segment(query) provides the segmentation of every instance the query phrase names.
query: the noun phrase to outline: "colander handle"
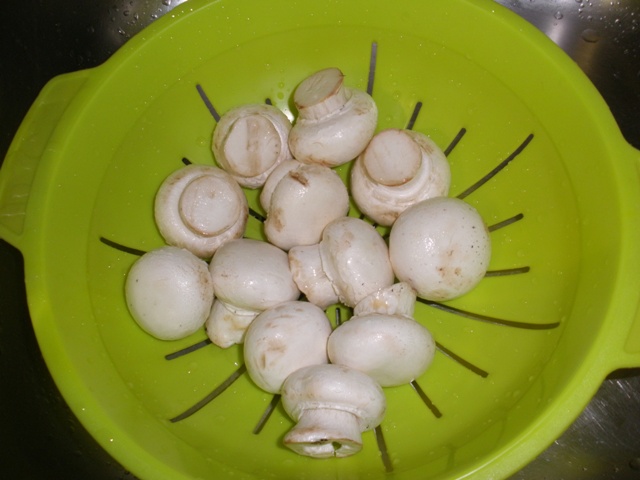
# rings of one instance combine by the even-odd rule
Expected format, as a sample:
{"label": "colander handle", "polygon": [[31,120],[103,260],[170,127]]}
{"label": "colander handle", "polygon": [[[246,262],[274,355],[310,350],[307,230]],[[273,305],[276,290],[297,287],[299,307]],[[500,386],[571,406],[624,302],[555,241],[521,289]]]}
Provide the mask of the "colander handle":
{"label": "colander handle", "polygon": [[0,237],[20,250],[24,241],[27,206],[32,193],[32,187],[41,166],[41,160],[61,118],[69,105],[89,76],[88,70],[58,76],[47,83],[32,105],[14,137],[0,170]]}

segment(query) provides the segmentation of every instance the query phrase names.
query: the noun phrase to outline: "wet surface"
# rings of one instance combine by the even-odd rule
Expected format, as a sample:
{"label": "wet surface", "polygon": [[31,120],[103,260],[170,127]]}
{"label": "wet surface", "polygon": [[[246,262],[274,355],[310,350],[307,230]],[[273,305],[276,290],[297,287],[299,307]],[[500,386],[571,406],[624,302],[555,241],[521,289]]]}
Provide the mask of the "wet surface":
{"label": "wet surface", "polygon": [[[128,479],[134,478],[103,451],[77,421],[60,396],[41,358],[28,315],[23,280],[23,264],[19,253],[0,239],[0,424],[0,468],[5,478],[38,479],[61,478]],[[100,64],[135,34],[185,0],[66,0],[58,2],[39,0],[5,0],[0,18],[0,159],[4,156],[12,138],[29,107],[44,84],[54,76]],[[541,29],[579,64],[607,101],[626,139],[640,149],[640,1],[515,0],[499,2]],[[592,401],[567,432],[513,479],[640,479],[640,370],[614,372],[604,383]]]}

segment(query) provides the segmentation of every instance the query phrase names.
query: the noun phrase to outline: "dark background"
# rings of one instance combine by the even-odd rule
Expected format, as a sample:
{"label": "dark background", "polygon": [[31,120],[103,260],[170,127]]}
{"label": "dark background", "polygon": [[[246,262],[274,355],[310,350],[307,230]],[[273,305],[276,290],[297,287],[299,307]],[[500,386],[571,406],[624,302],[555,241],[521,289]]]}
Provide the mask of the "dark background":
{"label": "dark background", "polygon": [[[3,478],[28,479],[131,479],[135,478],[103,451],[79,423],[60,396],[43,361],[30,323],[23,280],[23,265],[20,253],[0,239],[0,471]],[[45,83],[56,75],[99,65],[137,32],[184,0],[131,0],[119,1],[97,0],[3,0],[0,16],[0,160],[4,156],[17,129],[28,109]],[[626,139],[640,149],[640,1],[509,0],[498,1],[530,21],[542,30],[576,61],[598,88],[609,105]],[[517,479],[640,479],[640,370],[614,372],[603,384],[596,396],[570,429],[531,464],[512,478]]]}

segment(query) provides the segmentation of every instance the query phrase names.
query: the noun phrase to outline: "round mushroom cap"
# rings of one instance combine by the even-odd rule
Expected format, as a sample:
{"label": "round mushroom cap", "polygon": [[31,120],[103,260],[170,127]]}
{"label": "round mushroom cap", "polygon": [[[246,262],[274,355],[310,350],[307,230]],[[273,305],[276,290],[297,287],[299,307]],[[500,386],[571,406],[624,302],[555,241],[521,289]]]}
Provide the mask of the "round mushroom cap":
{"label": "round mushroom cap", "polygon": [[330,223],[323,232],[322,239],[319,245],[322,264],[327,276],[332,282],[340,301],[347,306],[353,307],[366,296],[382,288],[390,286],[394,283],[394,276],[389,257],[387,245],[381,235],[371,225],[360,219],[352,217],[344,217]]}
{"label": "round mushroom cap", "polygon": [[128,308],[137,324],[148,333],[157,338],[164,340],[176,340],[192,334],[203,326],[209,314],[214,298],[213,283],[206,262],[198,258],[187,250],[171,246],[167,246],[145,253],[135,262],[128,273],[125,284],[125,292]]}
{"label": "round mushroom cap", "polygon": [[410,317],[372,313],[361,316],[355,316],[343,323],[333,331],[328,342],[328,353],[331,363],[345,365],[365,373],[373,378],[383,387],[396,386],[408,383],[423,374],[431,363],[435,353],[435,343],[430,331]]}
{"label": "round mushroom cap", "polygon": [[222,169],[213,166],[189,165],[174,172],[163,181],[155,197],[154,216],[159,231],[168,244],[188,249],[200,258],[209,259],[224,242],[243,236],[248,216],[248,205],[244,193],[236,181]]}
{"label": "round mushroom cap", "polygon": [[263,228],[268,241],[284,250],[288,250],[295,246],[317,244],[320,240],[324,229],[331,221],[346,216],[349,210],[349,197],[347,188],[337,173],[326,166],[300,164],[294,169],[290,170],[279,180],[272,193],[267,211],[267,217]]}
{"label": "round mushroom cap", "polygon": [[361,432],[373,429],[381,423],[386,410],[386,401],[384,393],[380,385],[371,377],[362,372],[343,365],[329,364],[303,366],[289,375],[282,386],[282,404],[286,412],[293,420],[298,421],[306,410],[321,409],[337,410],[351,413],[357,418]]}
{"label": "round mushroom cap", "polygon": [[294,301],[282,304],[264,311],[255,318],[245,333],[244,346],[244,361],[251,379],[262,389],[271,393],[279,393],[286,378],[294,371],[305,366],[327,363],[326,343],[332,329],[330,322],[323,310],[309,302]]}
{"label": "round mushroom cap", "polygon": [[460,296],[472,290],[484,277],[490,261],[491,253],[491,243],[488,229],[476,209],[462,200],[448,197],[436,197],[418,203],[404,211],[398,218],[392,227],[389,240],[389,253],[394,272],[399,280],[409,283],[416,291],[418,297],[428,300],[438,301],[449,300]]}
{"label": "round mushroom cap", "polygon": [[246,310],[252,310],[261,311],[287,301],[296,300],[300,294],[291,272],[287,253],[277,247],[266,242],[252,239],[241,238],[226,243],[216,251],[209,265],[217,298],[230,305]]}
{"label": "round mushroom cap", "polygon": [[292,158],[288,145],[288,139],[291,124],[287,116],[276,107],[268,104],[251,104],[234,108],[222,115],[215,128],[213,137],[212,150],[218,164],[226,171],[235,178],[240,185],[249,188],[257,188],[262,186],[271,172],[283,161]]}

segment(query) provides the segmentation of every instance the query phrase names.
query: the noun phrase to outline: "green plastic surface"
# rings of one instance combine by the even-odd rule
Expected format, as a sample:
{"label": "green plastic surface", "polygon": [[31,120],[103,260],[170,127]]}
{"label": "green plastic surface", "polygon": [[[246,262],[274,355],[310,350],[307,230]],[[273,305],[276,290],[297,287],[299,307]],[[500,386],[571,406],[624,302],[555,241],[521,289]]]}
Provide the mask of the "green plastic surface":
{"label": "green plastic surface", "polygon": [[[619,367],[640,366],[639,268],[640,264],[640,153],[626,144],[603,100],[578,67],[542,34],[510,12],[488,0],[313,1],[190,1],[147,28],[98,68],[56,78],[45,88],[17,135],[0,174],[0,235],[23,251],[30,311],[43,355],[67,402],[96,439],[121,463],[139,477],[156,479],[219,478],[504,478],[531,460],[559,435],[582,410],[607,373]],[[446,305],[490,317],[532,324],[560,324],[550,329],[519,328],[482,322],[419,303],[415,317],[430,329],[439,344],[489,374],[484,377],[440,350],[429,370],[416,381],[442,414],[438,419],[409,385],[387,389],[388,411],[381,428],[394,472],[387,472],[373,432],[364,433],[364,450],[351,458],[318,460],[300,457],[280,445],[292,423],[279,406],[259,434],[251,433],[271,399],[243,375],[209,405],[187,419],[172,424],[169,420],[204,397],[242,365],[241,347],[223,350],[211,345],[172,361],[163,356],[204,339],[204,331],[177,342],[157,341],[138,328],[127,311],[123,291],[125,275],[137,257],[104,244],[100,237],[145,251],[164,244],[153,222],[153,197],[162,180],[187,158],[193,163],[215,164],[209,147],[215,120],[196,89],[199,84],[218,111],[267,99],[293,117],[291,92],[304,77],[328,65],[342,68],[349,86],[367,88],[372,43],[378,45],[373,96],[379,107],[379,128],[406,126],[418,101],[423,104],[413,129],[427,134],[444,149],[463,127],[467,132],[449,156],[453,180],[451,195],[459,194],[505,160],[532,134],[531,142],[502,171],[465,199],[477,208],[490,226],[522,214],[522,219],[492,232],[493,252],[490,270],[530,267],[526,273],[485,278],[474,291]],[[251,217],[247,235],[261,239],[261,224]],[[253,207],[258,209],[256,191],[247,193]]]}

